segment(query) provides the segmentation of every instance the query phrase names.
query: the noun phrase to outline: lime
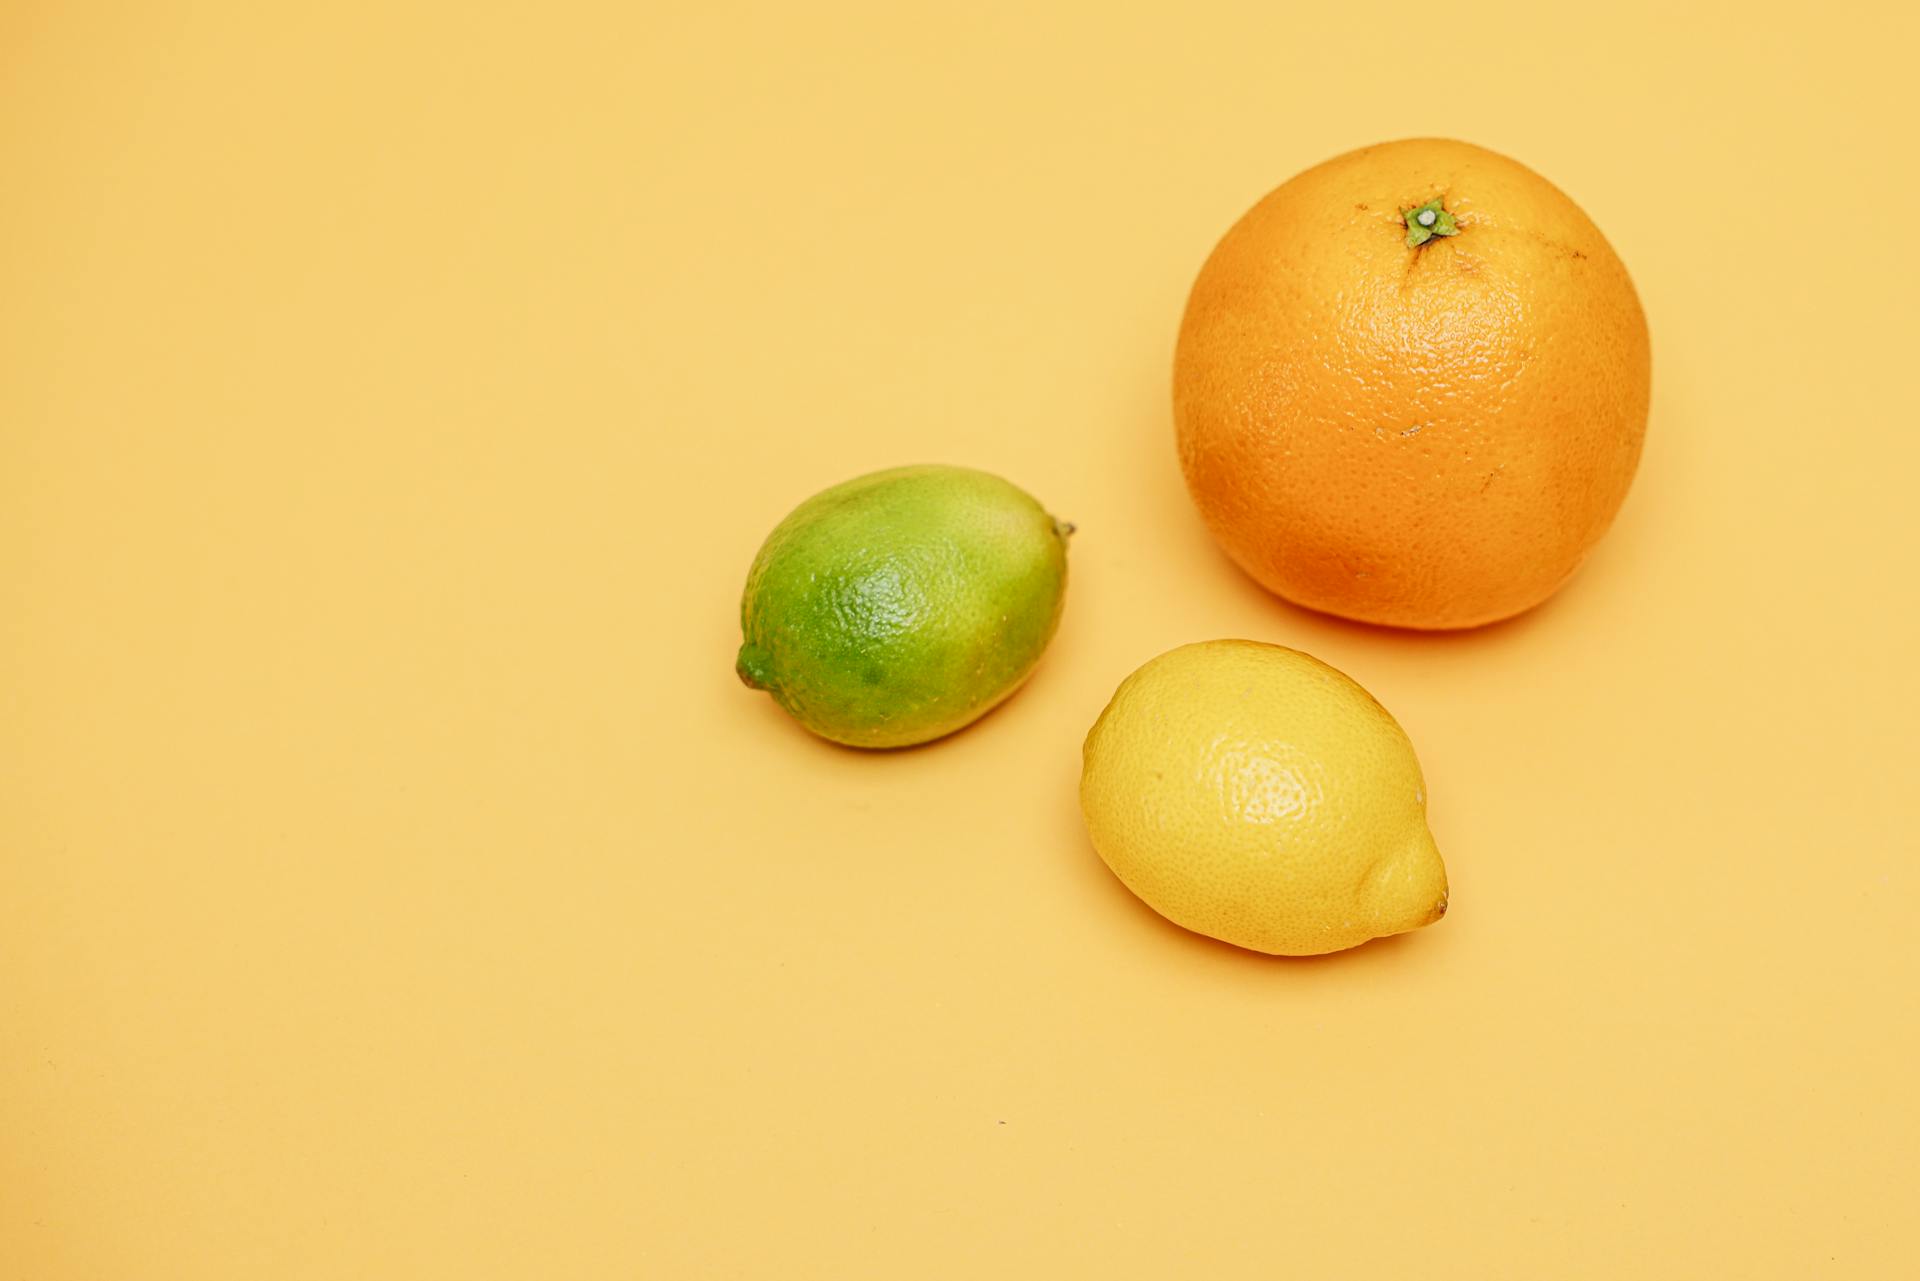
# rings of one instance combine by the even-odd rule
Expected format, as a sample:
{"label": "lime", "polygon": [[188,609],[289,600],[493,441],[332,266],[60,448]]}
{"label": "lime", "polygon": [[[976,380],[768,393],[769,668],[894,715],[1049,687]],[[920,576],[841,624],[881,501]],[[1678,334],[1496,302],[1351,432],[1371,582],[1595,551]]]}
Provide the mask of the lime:
{"label": "lime", "polygon": [[938,738],[970,724],[1012,694],[1031,674],[1057,627],[1063,605],[1069,525],[1054,519],[1027,493],[994,474],[956,466],[920,465],[872,473],[823,491],[800,505],[771,532],[751,567],[742,601],[742,643],[735,668],[747,686],[765,690],[806,729],[838,743],[871,748],[908,746]]}

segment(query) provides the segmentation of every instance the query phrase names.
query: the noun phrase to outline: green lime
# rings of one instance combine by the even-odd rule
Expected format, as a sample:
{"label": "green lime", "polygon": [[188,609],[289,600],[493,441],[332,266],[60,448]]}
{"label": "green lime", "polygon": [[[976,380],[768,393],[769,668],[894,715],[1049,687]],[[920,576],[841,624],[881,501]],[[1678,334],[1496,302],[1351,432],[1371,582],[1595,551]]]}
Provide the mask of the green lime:
{"label": "green lime", "polygon": [[1063,603],[1069,526],[1051,517],[1031,496],[996,475],[954,466],[922,465],[871,473],[818,493],[788,515],[767,538],[750,570],[742,602],[743,641],[735,668],[746,685],[766,691],[804,727],[830,740],[860,747],[899,747],[931,741],[966,726],[1012,694],[1031,673],[1058,625]]}

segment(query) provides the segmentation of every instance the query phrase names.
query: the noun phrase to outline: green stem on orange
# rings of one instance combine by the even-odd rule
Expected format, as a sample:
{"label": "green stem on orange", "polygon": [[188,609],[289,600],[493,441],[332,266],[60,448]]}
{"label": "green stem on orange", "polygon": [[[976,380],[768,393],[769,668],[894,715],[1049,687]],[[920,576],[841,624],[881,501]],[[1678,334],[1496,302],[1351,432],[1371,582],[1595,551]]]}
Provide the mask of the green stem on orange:
{"label": "green stem on orange", "polygon": [[1460,230],[1453,216],[1444,209],[1442,197],[1435,197],[1420,206],[1402,211],[1402,218],[1407,228],[1406,243],[1409,248],[1416,248],[1437,236],[1454,236]]}

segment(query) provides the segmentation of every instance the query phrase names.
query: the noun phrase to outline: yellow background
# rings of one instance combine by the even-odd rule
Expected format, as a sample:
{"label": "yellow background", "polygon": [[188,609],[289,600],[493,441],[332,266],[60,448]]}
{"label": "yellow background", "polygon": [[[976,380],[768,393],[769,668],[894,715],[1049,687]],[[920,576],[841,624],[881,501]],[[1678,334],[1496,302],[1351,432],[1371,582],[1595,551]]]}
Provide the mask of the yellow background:
{"label": "yellow background", "polygon": [[[0,5],[0,1276],[9,1281],[550,1277],[1908,1277],[1915,1195],[1915,521],[1913,23],[1906,6],[1444,4],[953,6],[12,3]],[[1655,399],[1642,473],[1612,536],[1559,599],[1509,626],[1437,639],[1346,626],[1265,597],[1211,548],[1183,492],[1170,442],[1169,353],[1187,286],[1220,231],[1271,185],[1342,149],[1412,133],[1461,136],[1523,158],[1584,204],[1634,271],[1655,335]],[[1299,645],[1353,674],[1401,718],[1421,752],[1455,898],[1440,926],[1323,961],[1268,960],[1178,932],[1129,898],[1085,843],[1075,803],[1079,739],[1125,673],[1175,643],[1223,635]],[[926,459],[998,470],[1079,524],[1064,628],[1030,688],[975,729],[926,750],[861,756],[815,742],[732,677],[740,580],[765,531],[810,492],[868,469]]]}

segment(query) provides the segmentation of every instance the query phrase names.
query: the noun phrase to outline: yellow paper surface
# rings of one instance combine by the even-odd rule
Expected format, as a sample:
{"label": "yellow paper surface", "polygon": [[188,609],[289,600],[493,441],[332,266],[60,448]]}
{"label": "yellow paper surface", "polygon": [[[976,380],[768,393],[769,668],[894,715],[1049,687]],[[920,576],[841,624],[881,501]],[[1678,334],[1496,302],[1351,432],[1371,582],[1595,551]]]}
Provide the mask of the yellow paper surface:
{"label": "yellow paper surface", "polygon": [[[12,1281],[342,1281],[346,1278],[1907,1277],[1915,1180],[1915,559],[1913,17],[1888,5],[1436,4],[922,5],[21,4],[0,5],[0,1277]],[[1614,531],[1562,595],[1517,623],[1460,636],[1410,637],[1316,617],[1266,597],[1213,549],[1185,495],[1171,445],[1170,352],[1188,284],[1218,235],[1269,187],[1351,146],[1420,133],[1463,137],[1523,159],[1583,203],[1631,268],[1653,327],[1655,400],[1641,474]],[[1122,676],[1176,643],[1225,635],[1300,646],[1352,674],[1400,717],[1422,756],[1454,903],[1438,927],[1319,962],[1272,961],[1181,933],[1130,898],[1087,846],[1075,803],[1081,738]],[[1078,524],[1065,624],[1032,685],[973,730],[924,751],[862,756],[815,742],[732,676],[738,590],[760,538],[807,494],[866,470],[925,460],[999,471]]]}

